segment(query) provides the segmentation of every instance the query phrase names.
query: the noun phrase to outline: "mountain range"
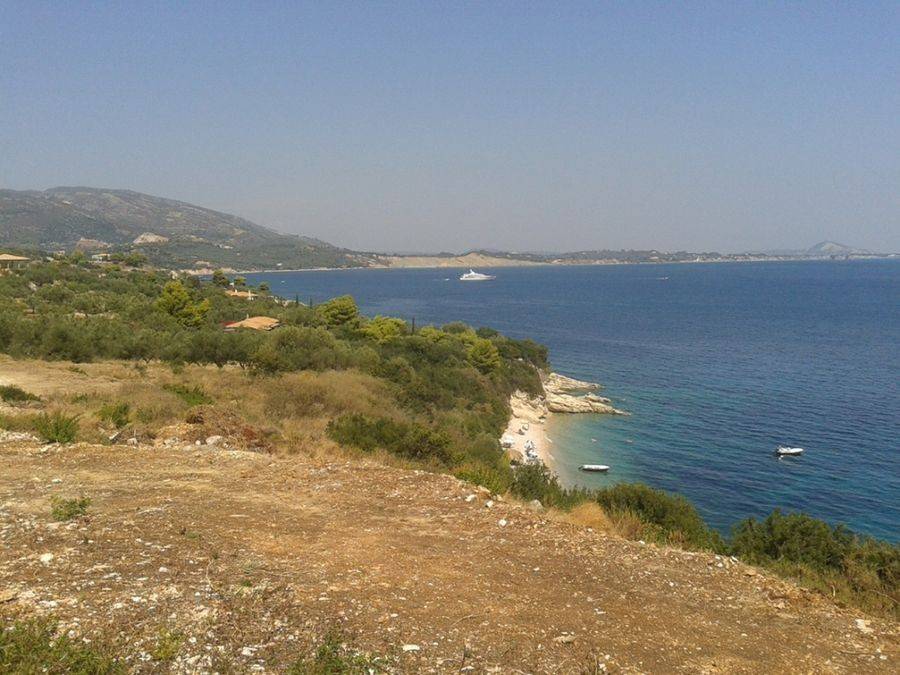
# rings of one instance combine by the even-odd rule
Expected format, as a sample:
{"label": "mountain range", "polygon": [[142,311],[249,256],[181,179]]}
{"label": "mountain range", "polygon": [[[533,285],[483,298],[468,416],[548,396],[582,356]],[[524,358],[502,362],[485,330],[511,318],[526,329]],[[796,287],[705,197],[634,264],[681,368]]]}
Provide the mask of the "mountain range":
{"label": "mountain range", "polygon": [[522,264],[567,264],[749,260],[765,258],[820,258],[874,255],[870,252],[826,240],[804,250],[778,250],[741,254],[662,252],[655,250],[594,250],[560,253],[516,253],[479,249],[460,256],[452,253],[432,255],[392,255],[351,251],[314,238],[283,234],[240,217],[183,202],[126,190],[79,187],[57,187],[41,191],[0,190],[0,246],[48,251],[80,249],[90,252],[139,250],[153,264],[165,268],[188,269],[224,268],[238,270],[362,267],[369,266],[410,267],[496,266]]}

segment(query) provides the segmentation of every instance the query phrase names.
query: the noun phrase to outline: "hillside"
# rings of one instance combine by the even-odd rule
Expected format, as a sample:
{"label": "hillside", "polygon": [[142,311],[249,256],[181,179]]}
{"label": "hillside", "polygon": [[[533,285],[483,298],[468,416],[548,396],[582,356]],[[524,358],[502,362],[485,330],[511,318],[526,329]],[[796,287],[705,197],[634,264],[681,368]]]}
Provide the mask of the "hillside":
{"label": "hillside", "polygon": [[39,248],[47,250],[82,248],[93,251],[137,249],[146,255],[153,264],[174,268],[223,267],[236,269],[334,267],[358,266],[363,263],[358,256],[315,239],[281,234],[239,217],[186,203],[131,191],[80,187],[57,187],[42,192],[0,190],[0,245]]}
{"label": "hillside", "polygon": [[[368,654],[365,660],[388,672],[598,673],[603,672],[896,672],[897,626],[834,606],[830,601],[727,558],[631,542],[504,502],[489,503],[489,495],[450,477],[389,468],[369,462],[320,462],[181,443],[177,445],[40,447],[29,443],[0,443],[0,552],[0,616],[54,615],[62,625],[125,658],[129,668],[141,672],[252,671],[285,672],[290,664],[314,653],[328,631],[339,630],[344,650]],[[62,524],[50,519],[50,498],[79,495],[93,499],[86,515]],[[361,670],[300,670],[296,672],[366,672]]]}

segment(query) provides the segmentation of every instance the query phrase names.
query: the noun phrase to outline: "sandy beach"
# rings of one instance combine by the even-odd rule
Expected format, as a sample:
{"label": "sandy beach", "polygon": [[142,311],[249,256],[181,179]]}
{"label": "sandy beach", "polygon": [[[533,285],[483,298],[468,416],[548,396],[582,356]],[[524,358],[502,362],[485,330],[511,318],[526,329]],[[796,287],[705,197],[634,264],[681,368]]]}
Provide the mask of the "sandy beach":
{"label": "sandy beach", "polygon": [[534,445],[535,451],[542,463],[551,468],[555,461],[552,451],[552,440],[547,437],[547,422],[551,414],[547,409],[543,399],[536,397],[532,398],[520,392],[516,392],[510,399],[512,413],[508,425],[502,436],[514,439],[514,444],[509,450],[513,451],[515,457],[524,459],[526,442],[530,440]]}

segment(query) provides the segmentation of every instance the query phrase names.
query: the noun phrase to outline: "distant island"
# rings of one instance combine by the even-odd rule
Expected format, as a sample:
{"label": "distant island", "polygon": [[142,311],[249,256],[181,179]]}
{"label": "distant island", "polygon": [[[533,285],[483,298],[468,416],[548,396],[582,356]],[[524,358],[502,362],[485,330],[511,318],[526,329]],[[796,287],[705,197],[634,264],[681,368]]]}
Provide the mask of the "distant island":
{"label": "distant island", "polygon": [[0,245],[11,252],[53,254],[79,250],[101,263],[106,257],[137,255],[155,267],[210,274],[213,270],[240,271],[358,268],[504,267],[513,266],[760,261],[765,260],[803,260],[887,257],[891,254],[873,252],[826,240],[806,249],[735,253],[644,250],[590,250],[567,252],[514,252],[479,250],[457,253],[418,254],[353,251],[314,238],[283,234],[240,217],[183,202],[126,190],[80,187],[57,187],[42,191],[0,190]]}

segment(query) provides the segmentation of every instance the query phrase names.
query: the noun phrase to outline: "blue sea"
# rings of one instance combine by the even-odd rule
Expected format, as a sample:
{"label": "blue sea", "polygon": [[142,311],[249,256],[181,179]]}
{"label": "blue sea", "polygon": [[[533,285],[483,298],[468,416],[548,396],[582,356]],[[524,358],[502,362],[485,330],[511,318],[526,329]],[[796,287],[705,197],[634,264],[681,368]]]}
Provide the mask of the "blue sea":
{"label": "blue sea", "polygon": [[[596,486],[622,481],[640,481],[688,496],[712,526],[726,533],[740,518],[766,516],[772,509],[797,510],[891,541],[900,537],[900,260],[797,262],[503,268],[490,271],[498,278],[484,283],[459,283],[459,270],[361,270],[249,274],[250,283],[265,281],[281,296],[319,302],[344,293],[353,295],[365,313],[399,315],[420,325],[461,320],[476,326],[492,326],[513,337],[529,337],[548,345],[555,371],[604,384],[603,393],[632,416],[555,415],[548,429],[556,469],[563,483]],[[772,452],[779,443],[806,448],[803,457],[776,459]],[[576,468],[583,463],[604,463],[613,467],[608,475],[583,474]]]}

